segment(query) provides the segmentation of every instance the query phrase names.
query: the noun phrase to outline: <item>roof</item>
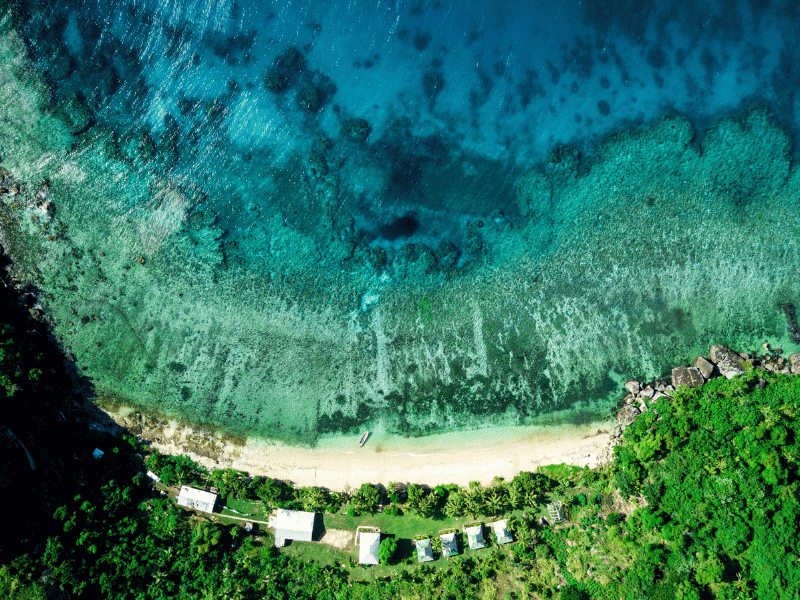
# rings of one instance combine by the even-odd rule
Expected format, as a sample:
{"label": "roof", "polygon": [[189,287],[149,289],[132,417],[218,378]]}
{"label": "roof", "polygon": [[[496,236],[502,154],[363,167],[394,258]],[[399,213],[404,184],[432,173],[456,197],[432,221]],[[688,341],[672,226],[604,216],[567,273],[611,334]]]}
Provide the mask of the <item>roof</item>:
{"label": "roof", "polygon": [[497,538],[497,543],[502,544],[509,543],[513,541],[511,535],[508,531],[507,526],[507,521],[508,520],[504,519],[488,524],[492,527]]}
{"label": "roof", "polygon": [[269,518],[269,526],[275,527],[275,546],[283,546],[286,540],[312,541],[313,532],[316,513],[303,511],[298,511],[282,509],[278,509],[275,516]]}
{"label": "roof", "polygon": [[422,540],[415,540],[418,562],[426,562],[434,560],[431,539],[424,539]]}
{"label": "roof", "polygon": [[563,513],[561,500],[553,503],[548,504],[547,508],[552,521],[556,523],[561,522],[565,520]]}
{"label": "roof", "polygon": [[476,525],[464,529],[468,539],[468,544],[470,549],[477,549],[485,547],[485,542],[481,525]]}
{"label": "roof", "polygon": [[359,533],[359,539],[358,543],[359,547],[359,564],[371,564],[375,565],[379,564],[378,552],[380,544],[380,532],[362,532]]}
{"label": "roof", "polygon": [[177,501],[179,505],[199,510],[210,513],[212,512],[218,495],[187,486],[182,486]]}
{"label": "roof", "polygon": [[456,541],[456,537],[455,533],[441,534],[440,538],[442,542],[442,553],[444,557],[449,557],[458,554],[458,550]]}

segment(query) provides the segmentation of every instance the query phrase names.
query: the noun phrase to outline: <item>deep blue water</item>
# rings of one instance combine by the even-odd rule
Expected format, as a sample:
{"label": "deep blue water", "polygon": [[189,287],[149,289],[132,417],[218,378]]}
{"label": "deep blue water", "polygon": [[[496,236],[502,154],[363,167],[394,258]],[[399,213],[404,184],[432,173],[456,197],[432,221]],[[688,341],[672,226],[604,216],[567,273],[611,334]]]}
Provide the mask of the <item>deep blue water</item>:
{"label": "deep blue water", "polygon": [[[297,190],[310,167],[308,157],[323,135],[336,143],[326,159],[341,165],[339,203],[354,219],[355,236],[363,243],[381,244],[390,251],[406,241],[450,240],[463,249],[463,225],[467,218],[485,218],[495,210],[517,219],[510,186],[524,168],[544,159],[556,144],[569,143],[589,156],[602,136],[676,109],[702,129],[713,119],[756,99],[766,101],[786,125],[796,130],[797,113],[799,10],[791,1],[762,2],[490,1],[352,1],[318,2],[114,0],[47,4],[26,27],[35,53],[60,90],[79,89],[100,122],[112,125],[119,139],[145,133],[173,147],[163,166],[175,182],[198,185],[208,196],[228,239],[246,238],[255,221],[278,213],[294,226],[308,229],[317,226]],[[286,69],[287,88],[277,93],[266,88],[264,79],[279,57],[294,48],[301,60]],[[365,143],[341,142],[343,122],[351,118],[365,118],[371,130]],[[319,107],[310,112],[299,107],[298,96],[311,87],[319,92]],[[392,228],[391,223],[408,215],[413,227]]]}
{"label": "deep blue water", "polygon": [[[59,338],[98,387],[127,401],[269,437],[312,439],[317,433],[373,426],[410,434],[495,423],[522,424],[557,413],[568,418],[608,417],[627,377],[657,378],[718,342],[753,350],[768,341],[794,352],[779,303],[800,302],[794,267],[800,260],[800,177],[791,164],[800,115],[799,7],[793,2],[518,1],[352,2],[93,1],[63,3],[18,1],[17,15],[29,54],[47,84],[16,87],[20,103],[6,103],[0,127],[0,156],[33,186],[46,179],[56,210],[54,220],[24,206],[21,221],[40,248],[36,271]],[[24,123],[28,137],[5,131],[5,123]]]}

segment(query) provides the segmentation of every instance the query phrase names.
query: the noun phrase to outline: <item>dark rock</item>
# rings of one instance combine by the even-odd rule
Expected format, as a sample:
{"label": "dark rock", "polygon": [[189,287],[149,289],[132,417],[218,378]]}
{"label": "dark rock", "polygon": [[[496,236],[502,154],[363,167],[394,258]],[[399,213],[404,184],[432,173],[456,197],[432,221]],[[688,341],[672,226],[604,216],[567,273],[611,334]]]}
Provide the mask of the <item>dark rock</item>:
{"label": "dark rock", "polygon": [[398,278],[403,280],[410,279],[426,275],[433,271],[436,266],[436,259],[434,254],[426,245],[419,243],[408,243],[401,248],[394,258],[393,263],[395,274]]}
{"label": "dark rock", "polygon": [[324,96],[322,92],[316,88],[312,87],[307,87],[299,91],[297,99],[298,104],[304,111],[312,113],[318,111],[322,106],[324,102]]}
{"label": "dark rock", "polygon": [[439,265],[444,268],[452,268],[456,263],[459,256],[459,252],[456,246],[448,241],[444,240],[440,242],[435,250],[435,255]]}
{"label": "dark rock", "polygon": [[342,125],[342,137],[347,140],[357,142],[361,142],[367,139],[370,132],[370,125],[365,119],[359,118],[345,120]]}
{"label": "dark rock", "polygon": [[683,366],[672,369],[672,384],[677,390],[682,386],[686,386],[692,388],[700,386],[706,381],[701,371],[696,367],[688,367]]}
{"label": "dark rock", "polygon": [[716,365],[722,375],[729,379],[746,372],[745,365],[745,361],[735,352],[721,345],[712,345],[710,348],[710,358]]}
{"label": "dark rock", "polygon": [[617,422],[621,425],[627,426],[631,424],[635,419],[637,415],[641,413],[640,409],[633,405],[624,405],[617,414]]}
{"label": "dark rock", "polygon": [[477,254],[483,248],[483,239],[478,229],[482,226],[482,222],[469,221],[466,226],[464,232],[464,250],[466,254]]}
{"label": "dark rock", "polygon": [[711,379],[714,369],[714,365],[705,358],[703,357],[697,357],[694,361],[693,366],[699,370],[705,379]]}
{"label": "dark rock", "polygon": [[56,109],[58,114],[62,117],[73,134],[79,133],[87,129],[92,122],[93,117],[89,109],[86,105],[84,98],[75,92],[71,92],[65,96],[59,101]]}

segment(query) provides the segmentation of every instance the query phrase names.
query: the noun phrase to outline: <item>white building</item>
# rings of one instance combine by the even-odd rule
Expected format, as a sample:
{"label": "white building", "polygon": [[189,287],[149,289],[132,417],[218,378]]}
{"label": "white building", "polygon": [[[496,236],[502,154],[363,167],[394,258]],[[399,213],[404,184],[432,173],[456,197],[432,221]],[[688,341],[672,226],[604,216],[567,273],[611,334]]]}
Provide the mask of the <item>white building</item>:
{"label": "white building", "polygon": [[512,542],[513,540],[508,530],[507,525],[507,521],[508,520],[504,519],[488,524],[493,530],[496,536],[498,544],[504,544]]}
{"label": "white building", "polygon": [[455,533],[449,533],[445,534],[442,534],[439,536],[441,540],[442,553],[443,557],[448,558],[451,556],[454,556],[458,554],[458,550]]}
{"label": "white building", "polygon": [[268,522],[269,526],[275,528],[275,546],[280,547],[284,546],[287,540],[312,541],[315,518],[315,513],[311,512],[277,509],[276,514],[270,517]]}
{"label": "white building", "polygon": [[194,488],[186,486],[182,486],[177,501],[178,505],[210,513],[212,513],[216,503],[217,495]]}
{"label": "white building", "polygon": [[359,563],[367,565],[379,565],[378,551],[380,546],[380,532],[369,532],[363,531],[359,533]]}
{"label": "white building", "polygon": [[465,527],[463,532],[467,535],[468,545],[471,550],[485,548],[485,541],[483,535],[482,526],[480,524],[470,527]]}

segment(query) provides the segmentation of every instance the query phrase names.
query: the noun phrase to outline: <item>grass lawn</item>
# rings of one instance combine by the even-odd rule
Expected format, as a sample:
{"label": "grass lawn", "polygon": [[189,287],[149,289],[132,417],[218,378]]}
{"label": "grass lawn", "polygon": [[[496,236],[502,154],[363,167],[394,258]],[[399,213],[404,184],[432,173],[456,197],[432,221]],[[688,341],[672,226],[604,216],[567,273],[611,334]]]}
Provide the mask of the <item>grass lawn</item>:
{"label": "grass lawn", "polygon": [[[221,514],[229,514],[261,521],[267,521],[271,512],[263,503],[247,501],[234,498],[231,495],[220,504],[229,508],[220,510]],[[238,511],[238,514],[232,511]]]}

